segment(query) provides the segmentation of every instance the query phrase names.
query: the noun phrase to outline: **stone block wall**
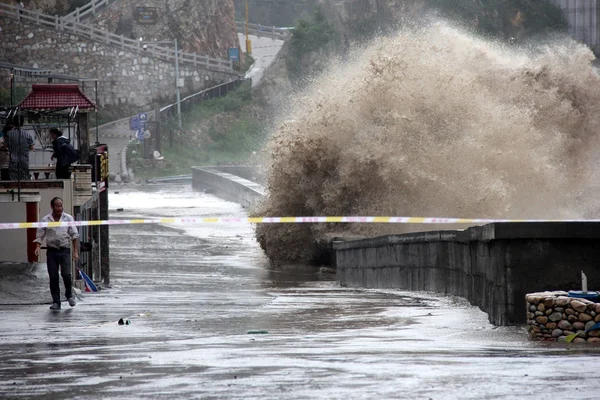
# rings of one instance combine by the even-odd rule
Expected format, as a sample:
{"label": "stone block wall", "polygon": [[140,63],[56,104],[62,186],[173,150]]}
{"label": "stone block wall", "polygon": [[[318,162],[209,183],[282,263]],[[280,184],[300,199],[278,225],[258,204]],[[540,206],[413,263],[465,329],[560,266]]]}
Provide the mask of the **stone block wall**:
{"label": "stone block wall", "polygon": [[600,303],[595,303],[586,299],[568,297],[568,293],[560,291],[542,292],[526,294],[527,329],[531,338],[537,340],[565,342],[568,335],[579,333],[573,341],[575,343],[600,343],[600,330],[585,331],[600,321]]}
{"label": "stone block wall", "polygon": [[[59,74],[99,79],[99,90],[98,103],[107,113],[116,116],[132,115],[142,109],[150,109],[155,102],[165,103],[172,102],[175,97],[175,74],[174,63],[153,58],[143,52],[131,53],[115,47],[94,42],[69,33],[37,25],[23,20],[19,21],[0,16],[0,51],[3,61],[30,67],[49,69]],[[184,81],[182,96],[197,92],[216,83],[233,78],[231,74],[208,71],[186,63],[180,63],[180,74]],[[16,85],[23,86],[43,82],[39,77],[28,80],[19,77]],[[94,101],[93,90],[93,83],[87,83],[86,92]]]}

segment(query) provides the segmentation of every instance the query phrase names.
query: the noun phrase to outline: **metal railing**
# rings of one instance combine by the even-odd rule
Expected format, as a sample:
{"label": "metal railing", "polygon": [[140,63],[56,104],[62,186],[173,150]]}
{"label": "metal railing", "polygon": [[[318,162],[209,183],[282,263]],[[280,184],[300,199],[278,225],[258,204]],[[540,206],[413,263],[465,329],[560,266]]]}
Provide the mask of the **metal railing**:
{"label": "metal railing", "polygon": [[[60,31],[65,31],[96,42],[115,47],[132,52],[140,52],[144,51],[139,41],[116,35],[90,25],[63,18],[42,13],[38,10],[31,10],[19,8],[15,6],[7,4],[0,4],[0,16],[5,16],[19,20],[27,20],[41,26],[47,26]],[[231,61],[178,51],[179,61],[195,65],[205,69],[220,72],[232,73],[233,65]],[[147,49],[144,53],[151,57],[168,61],[173,63],[175,59],[175,52],[174,48],[157,45],[147,45]]]}
{"label": "metal railing", "polygon": [[[229,92],[238,87],[244,82],[248,81],[247,79],[237,78],[200,91],[181,99],[181,108],[183,112],[189,111],[193,106],[200,103],[205,100],[211,100],[225,95]],[[160,108],[161,117],[171,118],[175,118],[176,114],[176,102]]]}
{"label": "metal railing", "polygon": [[[291,36],[291,28],[283,28],[272,26],[267,26],[259,24],[254,24],[248,23],[248,32],[249,34],[261,37],[268,37],[273,39],[286,40]],[[236,26],[238,33],[246,33],[246,26],[245,22],[241,21],[236,21]]]}

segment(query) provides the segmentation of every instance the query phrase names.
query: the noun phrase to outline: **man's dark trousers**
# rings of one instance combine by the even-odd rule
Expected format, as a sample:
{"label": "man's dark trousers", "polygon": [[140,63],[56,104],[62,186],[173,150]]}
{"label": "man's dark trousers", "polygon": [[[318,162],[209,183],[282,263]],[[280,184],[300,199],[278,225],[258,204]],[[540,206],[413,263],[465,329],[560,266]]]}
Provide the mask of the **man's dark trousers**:
{"label": "man's dark trousers", "polygon": [[54,304],[55,303],[60,304],[59,269],[63,278],[65,289],[65,295],[68,300],[72,295],[71,257],[70,248],[59,248],[61,249],[48,248],[47,255],[47,268],[50,280],[50,289]]}
{"label": "man's dark trousers", "polygon": [[71,177],[70,166],[68,165],[64,166],[60,165],[57,165],[55,174],[57,179],[70,179]]}

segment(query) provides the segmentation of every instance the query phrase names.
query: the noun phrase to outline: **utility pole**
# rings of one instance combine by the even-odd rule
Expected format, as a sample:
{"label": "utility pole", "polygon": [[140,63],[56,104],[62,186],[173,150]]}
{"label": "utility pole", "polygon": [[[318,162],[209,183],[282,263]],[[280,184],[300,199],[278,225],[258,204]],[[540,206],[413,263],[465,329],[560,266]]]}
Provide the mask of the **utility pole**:
{"label": "utility pole", "polygon": [[251,42],[249,38],[249,17],[248,4],[248,0],[246,0],[245,5],[246,16],[245,23],[246,43],[246,53],[248,54],[252,54],[252,46]]}
{"label": "utility pole", "polygon": [[178,42],[176,38],[174,38],[175,52],[175,64],[176,86],[176,92],[177,108],[178,124],[180,131],[182,128],[181,108],[180,101],[180,96],[179,73],[179,63],[178,61],[179,57],[178,46]]}

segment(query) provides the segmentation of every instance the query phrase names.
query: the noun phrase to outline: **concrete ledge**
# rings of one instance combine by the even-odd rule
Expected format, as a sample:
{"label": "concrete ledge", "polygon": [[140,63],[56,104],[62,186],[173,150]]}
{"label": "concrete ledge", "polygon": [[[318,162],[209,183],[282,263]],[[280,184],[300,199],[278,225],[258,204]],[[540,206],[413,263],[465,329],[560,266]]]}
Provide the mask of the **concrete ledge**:
{"label": "concrete ledge", "polygon": [[333,243],[337,270],[337,278],[343,286],[378,288],[394,288],[432,291],[464,297],[489,314],[490,321],[497,325],[525,324],[526,320],[525,305],[525,294],[537,291],[580,289],[580,270],[587,274],[591,291],[600,288],[600,223],[558,222],[554,223],[513,223],[491,224],[462,231],[441,231],[395,235]]}
{"label": "concrete ledge", "polygon": [[248,207],[258,201],[262,200],[265,194],[264,188],[260,185],[238,176],[216,170],[210,167],[192,167],[192,186],[196,189],[202,190],[226,200],[239,203],[244,207]]}
{"label": "concrete ledge", "polygon": [[265,177],[261,173],[258,168],[254,165],[219,165],[215,166],[210,166],[209,169],[211,170],[215,170],[227,173],[243,178],[252,182],[263,184],[265,181]]}

